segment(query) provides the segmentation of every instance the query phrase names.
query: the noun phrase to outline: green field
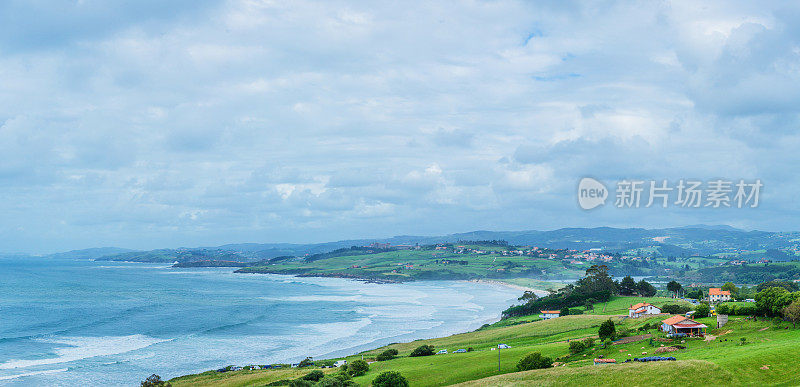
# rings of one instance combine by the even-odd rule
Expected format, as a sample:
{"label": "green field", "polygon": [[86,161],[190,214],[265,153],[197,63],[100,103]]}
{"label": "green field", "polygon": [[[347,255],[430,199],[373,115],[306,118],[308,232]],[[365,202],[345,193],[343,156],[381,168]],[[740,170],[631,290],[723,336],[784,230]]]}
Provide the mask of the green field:
{"label": "green field", "polygon": [[259,266],[244,268],[240,272],[265,273],[355,278],[392,281],[429,280],[506,279],[514,278],[520,286],[543,288],[558,287],[559,283],[547,282],[552,280],[577,278],[583,275],[588,264],[584,263],[580,265],[565,264],[559,259],[550,259],[521,255],[502,255],[499,247],[468,245],[464,247],[478,249],[484,253],[455,253],[451,250],[436,250],[432,248],[381,252],[368,254],[339,255],[311,261],[303,260],[290,260]]}
{"label": "green field", "polygon": [[[655,350],[666,344],[648,339],[602,348],[599,344],[582,354],[569,355],[567,340],[596,337],[599,324],[609,318],[617,322],[617,329],[630,329],[629,335],[652,334],[655,339],[665,336],[656,330],[640,331],[636,329],[649,322],[657,323],[669,316],[663,315],[637,319],[626,319],[615,314],[624,314],[631,303],[646,301],[659,305],[674,302],[667,298],[616,297],[612,301],[595,305],[595,313],[606,313],[568,316],[542,321],[533,316],[520,317],[511,322],[503,321],[475,331],[442,338],[394,344],[348,357],[348,361],[364,358],[371,362],[375,355],[388,348],[398,349],[399,357],[393,360],[371,363],[368,374],[353,379],[365,387],[381,372],[389,370],[401,372],[413,386],[440,386],[461,383],[478,386],[511,385],[661,385],[668,383],[695,385],[797,385],[800,381],[797,371],[800,364],[796,351],[800,346],[800,329],[791,329],[787,323],[778,327],[767,321],[755,321],[736,316],[722,329],[714,329],[717,320],[710,317],[697,320],[709,326],[708,334],[717,337],[713,340],[691,339],[673,342],[688,348],[662,355],[677,357],[675,362],[633,363],[598,366],[592,365],[592,359],[600,355],[622,361],[636,357],[656,355]],[[214,371],[171,380],[174,386],[197,385],[252,386],[295,377],[307,371],[287,370],[238,371],[218,374]],[[516,372],[516,363],[530,352],[538,352],[563,362],[564,366],[541,370]],[[451,354],[412,358],[406,356],[421,344],[433,345],[436,349],[448,349]],[[500,343],[509,344],[511,349],[493,350]],[[474,350],[467,353],[451,353],[460,348]]]}

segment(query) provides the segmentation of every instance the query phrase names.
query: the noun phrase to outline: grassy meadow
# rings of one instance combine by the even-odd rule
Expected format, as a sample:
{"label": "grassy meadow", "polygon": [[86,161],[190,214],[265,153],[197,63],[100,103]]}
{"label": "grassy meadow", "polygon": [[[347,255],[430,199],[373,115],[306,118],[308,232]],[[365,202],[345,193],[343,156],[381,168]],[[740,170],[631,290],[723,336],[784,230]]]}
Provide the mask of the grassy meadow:
{"label": "grassy meadow", "polygon": [[[687,339],[666,343],[649,338],[604,348],[599,343],[582,353],[569,355],[569,340],[597,337],[598,325],[609,318],[616,322],[618,330],[629,330],[629,336],[650,334],[653,339],[664,338],[664,334],[654,329],[643,331],[637,329],[648,323],[655,324],[670,316],[660,315],[636,319],[623,318],[630,303],[649,302],[658,305],[675,302],[668,298],[615,297],[611,302],[596,304],[590,314],[567,316],[542,321],[535,316],[518,317],[512,322],[505,320],[475,331],[441,338],[389,345],[345,358],[349,361],[363,358],[371,362],[377,354],[389,348],[397,349],[399,356],[392,360],[371,363],[368,373],[353,380],[366,387],[382,371],[398,371],[407,378],[412,386],[441,386],[462,383],[469,386],[524,385],[663,385],[669,383],[692,385],[796,385],[800,383],[798,351],[800,344],[800,329],[793,329],[786,323],[778,327],[770,321],[732,317],[726,326],[716,330],[716,320],[712,317],[697,320],[709,326],[707,339]],[[310,370],[295,369],[244,371],[221,373],[209,372],[172,379],[173,386],[219,385],[224,386],[250,386],[263,385],[278,380],[295,378]],[[641,363],[636,362],[598,366],[593,365],[592,359],[601,355],[621,362],[636,357],[660,355],[655,352],[658,347],[678,344],[687,348],[662,355],[676,357],[678,361]],[[539,352],[564,364],[550,369],[517,372],[516,363],[530,352]],[[449,354],[420,357],[407,357],[413,349],[422,344],[434,346],[436,350],[447,349]],[[499,343],[510,345],[510,349],[496,350]],[[469,348],[473,351],[465,353],[451,353],[456,350]],[[337,372],[334,368],[324,372]]]}

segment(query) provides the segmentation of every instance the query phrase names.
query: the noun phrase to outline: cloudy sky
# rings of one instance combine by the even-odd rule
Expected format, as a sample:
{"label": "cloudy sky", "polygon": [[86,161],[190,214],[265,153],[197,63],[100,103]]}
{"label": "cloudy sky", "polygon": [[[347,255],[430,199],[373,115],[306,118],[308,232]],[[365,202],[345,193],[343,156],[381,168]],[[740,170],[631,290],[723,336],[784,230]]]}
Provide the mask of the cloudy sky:
{"label": "cloudy sky", "polygon": [[[144,248],[211,245],[235,242],[309,242],[405,234],[430,235],[477,230],[551,229],[574,226],[665,227],[692,224],[727,224],[747,229],[796,230],[800,206],[800,131],[800,6],[765,2],[567,2],[477,1],[404,3],[400,2],[214,1],[8,1],[0,7],[0,251],[46,252],[97,246]],[[580,210],[576,197],[577,181],[590,175],[612,186],[620,179],[761,179],[764,185],[758,208],[728,209],[644,208]]]}

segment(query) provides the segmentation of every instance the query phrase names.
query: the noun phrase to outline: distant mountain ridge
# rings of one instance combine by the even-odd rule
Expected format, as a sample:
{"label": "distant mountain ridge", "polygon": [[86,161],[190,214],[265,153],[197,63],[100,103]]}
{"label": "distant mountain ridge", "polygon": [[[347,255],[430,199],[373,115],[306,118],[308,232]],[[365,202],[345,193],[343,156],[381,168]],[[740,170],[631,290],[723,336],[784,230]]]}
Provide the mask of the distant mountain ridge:
{"label": "distant mountain ridge", "polygon": [[[394,245],[449,243],[468,240],[504,240],[513,245],[523,245],[581,250],[596,249],[611,252],[621,252],[637,249],[654,249],[658,254],[667,256],[696,255],[706,255],[758,250],[772,250],[786,253],[800,249],[794,240],[800,238],[800,232],[788,232],[746,231],[723,225],[694,225],[683,227],[658,229],[601,227],[591,228],[564,228],[547,231],[530,230],[518,231],[492,231],[482,230],[438,236],[423,236],[403,235],[386,238],[356,239],[306,244],[278,243],[244,243],[207,247],[167,249],[140,251],[110,247],[89,249],[53,254],[47,257],[72,257],[76,258],[119,261],[164,262],[230,261],[245,262],[255,262],[285,256],[301,256],[328,252],[336,249],[369,245],[373,243],[387,243]],[[773,254],[780,259],[782,254]],[[796,255],[791,252],[787,257]]]}

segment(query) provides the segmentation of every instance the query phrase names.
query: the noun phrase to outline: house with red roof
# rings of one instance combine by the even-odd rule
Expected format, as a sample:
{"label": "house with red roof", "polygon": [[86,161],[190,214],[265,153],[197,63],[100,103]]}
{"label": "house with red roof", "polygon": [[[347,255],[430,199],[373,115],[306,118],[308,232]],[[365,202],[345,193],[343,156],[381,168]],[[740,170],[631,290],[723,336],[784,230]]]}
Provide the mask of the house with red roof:
{"label": "house with red roof", "polygon": [[676,334],[685,334],[688,336],[704,336],[707,326],[697,322],[685,316],[677,315],[664,320],[662,322],[661,330],[667,333]]}
{"label": "house with red roof", "polygon": [[637,318],[646,315],[653,315],[661,313],[661,309],[651,304],[647,303],[638,303],[629,307],[629,318]]}
{"label": "house with red roof", "polygon": [[709,288],[709,301],[713,303],[716,302],[722,302],[731,300],[731,295],[730,291],[725,291],[720,288]]}
{"label": "house with red roof", "polygon": [[540,315],[538,316],[544,320],[560,317],[560,311],[556,310],[542,310]]}

